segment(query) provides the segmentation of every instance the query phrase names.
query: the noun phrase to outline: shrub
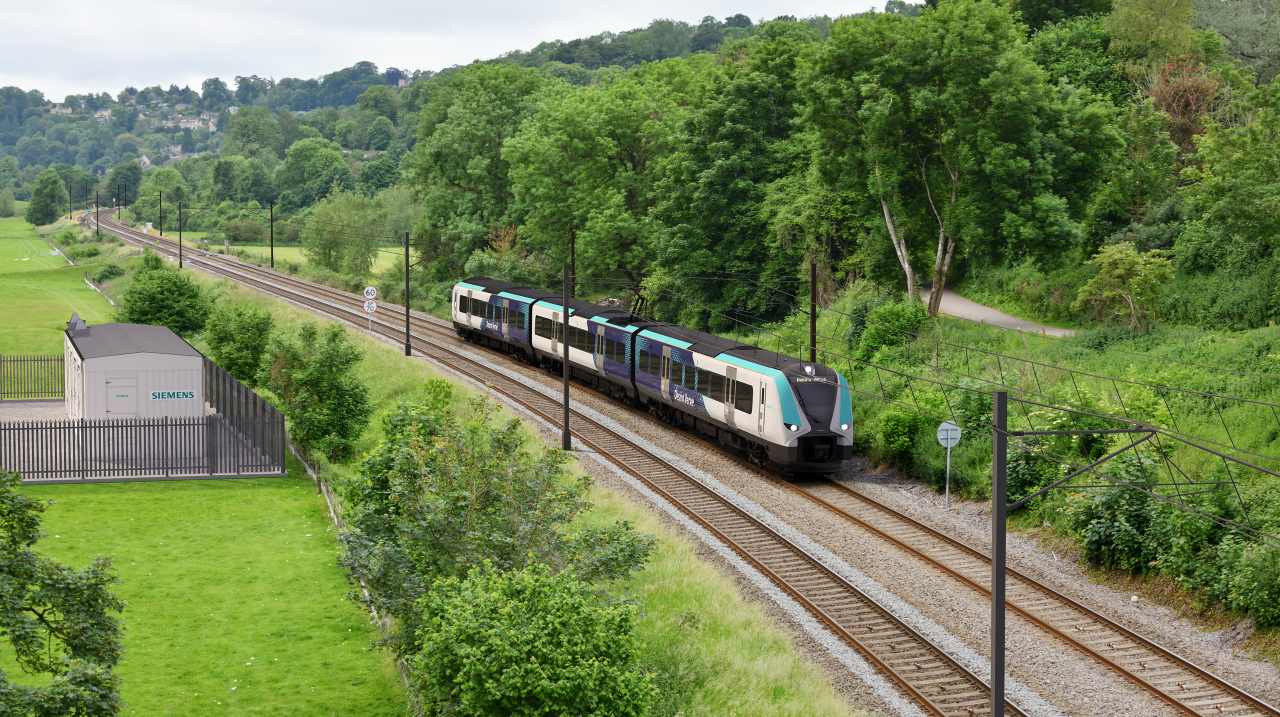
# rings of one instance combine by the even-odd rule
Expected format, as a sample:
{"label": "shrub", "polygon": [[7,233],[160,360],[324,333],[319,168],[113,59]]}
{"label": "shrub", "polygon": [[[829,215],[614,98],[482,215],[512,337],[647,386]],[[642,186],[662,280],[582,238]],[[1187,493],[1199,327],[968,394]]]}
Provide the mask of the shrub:
{"label": "shrub", "polygon": [[601,605],[585,584],[568,574],[553,574],[547,567],[535,564],[514,572],[501,573],[488,566],[472,570],[465,579],[447,578],[437,581],[419,604],[423,626],[419,634],[423,649],[412,660],[417,673],[414,686],[427,712],[462,716],[555,715],[643,715],[656,695],[651,678],[636,662],[637,642],[634,635],[635,607],[623,604]]}
{"label": "shrub", "polygon": [[16,206],[14,194],[11,189],[0,190],[0,218],[7,218],[15,216],[16,212]]}
{"label": "shrub", "polygon": [[883,457],[895,460],[909,465],[912,461],[913,451],[917,434],[927,427],[928,419],[911,412],[896,408],[890,408],[880,415],[879,439],[878,448]]}
{"label": "shrub", "polygon": [[92,245],[82,245],[71,247],[64,252],[67,256],[73,259],[82,259],[95,257],[100,254],[100,250],[98,246]]}
{"label": "shrub", "polygon": [[1011,445],[1007,461],[1006,488],[1009,502],[1014,502],[1028,496],[1064,475],[1058,463],[1047,456],[1042,441],[1028,440],[1020,444]]}
{"label": "shrub", "polygon": [[118,315],[120,321],[131,323],[152,324],[166,326],[180,335],[187,336],[198,332],[204,325],[208,312],[208,302],[198,286],[186,275],[164,266],[156,255],[144,256],[143,265],[123,296]]}
{"label": "shrub", "polygon": [[205,327],[205,336],[215,362],[248,386],[255,386],[273,326],[272,316],[264,309],[244,304],[221,305],[212,312]]}
{"label": "shrub", "polygon": [[1085,311],[1102,320],[1125,325],[1133,331],[1144,331],[1149,327],[1161,293],[1173,277],[1173,265],[1165,252],[1157,250],[1141,253],[1129,241],[1103,247],[1088,263],[1097,268],[1097,274],[1080,288],[1072,308],[1077,311]]}
{"label": "shrub", "polygon": [[1140,487],[1118,487],[1111,489],[1099,489],[1096,495],[1082,504],[1073,515],[1073,525],[1086,557],[1091,564],[1123,570],[1134,574],[1147,572],[1155,559],[1152,541],[1147,537],[1152,515],[1152,497],[1142,489],[1154,483],[1153,468],[1149,460],[1126,454],[1114,459],[1106,471],[1120,482],[1135,484]]}
{"label": "shrub", "polygon": [[484,561],[502,570],[519,569],[533,560],[591,581],[625,576],[642,565],[652,547],[652,539],[621,523],[606,527],[570,530],[569,526],[587,507],[588,479],[575,479],[565,473],[563,452],[531,448],[518,420],[498,421],[489,402],[474,402],[469,418],[458,417],[452,408],[453,390],[446,381],[428,381],[424,400],[400,406],[384,420],[385,442],[364,461],[359,476],[341,486],[350,529],[343,539],[344,563],[369,583],[376,608],[397,618],[397,629],[388,640],[402,656],[415,653],[418,613],[412,606],[436,577],[459,576]]}
{"label": "shrub", "polygon": [[269,345],[267,362],[258,380],[278,397],[290,422],[293,435],[303,447],[318,451],[333,461],[348,460],[354,452],[355,443],[367,425],[371,411],[367,387],[357,379],[351,368],[361,360],[361,353],[340,326],[330,324],[322,332],[310,323],[303,325],[296,337],[275,335]]}
{"label": "shrub", "polygon": [[237,219],[226,222],[223,229],[224,236],[232,243],[251,244],[263,243],[267,237],[267,230],[260,222],[247,219]]}
{"label": "shrub", "polygon": [[906,301],[886,304],[875,307],[867,315],[866,326],[860,337],[857,353],[860,358],[870,358],[878,351],[885,347],[904,345],[914,339],[915,335],[927,317],[924,306],[918,301],[908,300]]}
{"label": "shrub", "polygon": [[126,271],[116,263],[109,263],[102,266],[93,274],[92,279],[96,284],[101,284],[124,275]]}
{"label": "shrub", "polygon": [[1229,607],[1251,614],[1259,628],[1280,627],[1280,550],[1272,545],[1255,545],[1242,546],[1232,566],[1223,566],[1222,572],[1227,578],[1226,602]]}

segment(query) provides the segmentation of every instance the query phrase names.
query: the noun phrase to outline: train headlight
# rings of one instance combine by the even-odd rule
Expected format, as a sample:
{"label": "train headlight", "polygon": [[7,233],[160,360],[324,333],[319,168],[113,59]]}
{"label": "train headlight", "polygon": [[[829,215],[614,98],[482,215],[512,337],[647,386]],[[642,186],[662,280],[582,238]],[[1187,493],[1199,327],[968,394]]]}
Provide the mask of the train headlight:
{"label": "train headlight", "polygon": [[798,425],[792,424],[786,423],[788,424],[785,424],[788,429],[788,430],[793,432],[798,431]]}
{"label": "train headlight", "polygon": [[840,428],[842,431],[846,431],[849,429],[849,425],[845,423],[840,424]]}

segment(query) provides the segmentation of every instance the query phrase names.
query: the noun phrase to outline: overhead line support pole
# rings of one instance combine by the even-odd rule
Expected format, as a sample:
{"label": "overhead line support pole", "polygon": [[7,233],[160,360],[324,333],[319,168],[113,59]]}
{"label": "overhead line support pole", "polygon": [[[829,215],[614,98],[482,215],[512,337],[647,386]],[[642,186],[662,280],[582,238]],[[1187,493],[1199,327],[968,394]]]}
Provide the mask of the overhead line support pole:
{"label": "overhead line support pole", "polygon": [[810,348],[810,356],[809,360],[811,364],[817,364],[817,266],[816,257],[810,261],[810,299],[809,328],[810,338],[809,342]]}
{"label": "overhead line support pole", "polygon": [[94,220],[95,218],[95,235],[98,240],[100,240],[99,211],[99,193],[95,189]]}
{"label": "overhead line support pole", "polygon": [[405,267],[404,286],[405,290],[404,295],[404,318],[405,326],[404,349],[405,356],[410,356],[412,352],[410,340],[410,305],[411,301],[410,284],[410,264],[409,231],[404,232],[404,259]]}
{"label": "overhead line support pole", "polygon": [[991,600],[991,673],[990,677],[991,713],[994,717],[1003,717],[1005,705],[1005,628],[1006,542],[1007,501],[1008,395],[1007,391],[996,391],[993,396],[993,446]]}
{"label": "overhead line support pole", "polygon": [[178,261],[178,265],[180,269],[183,268],[183,232],[184,218],[182,204],[179,202],[178,209],[178,223],[179,233],[178,242],[179,246]]}
{"label": "overhead line support pole", "polygon": [[562,368],[563,413],[562,434],[562,448],[566,451],[572,450],[570,426],[570,396],[569,392],[570,366],[569,338],[570,328],[569,315],[569,302],[571,287],[570,275],[571,269],[567,263],[564,270],[562,309],[563,332],[561,338],[563,347]]}
{"label": "overhead line support pole", "polygon": [[269,236],[270,258],[270,266],[273,270],[275,266],[274,259],[274,203],[273,201],[269,203]]}
{"label": "overhead line support pole", "polygon": [[163,192],[158,190],[159,200],[159,236],[164,237],[164,226],[163,203]]}

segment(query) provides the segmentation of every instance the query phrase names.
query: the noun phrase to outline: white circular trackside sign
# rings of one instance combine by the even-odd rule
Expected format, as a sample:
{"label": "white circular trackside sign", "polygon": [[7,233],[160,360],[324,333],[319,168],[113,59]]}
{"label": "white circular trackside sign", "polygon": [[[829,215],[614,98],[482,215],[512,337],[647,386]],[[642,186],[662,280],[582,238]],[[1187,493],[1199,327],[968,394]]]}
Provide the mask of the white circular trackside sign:
{"label": "white circular trackside sign", "polygon": [[366,286],[363,291],[363,297],[367,300],[372,300],[376,299],[377,291],[375,287],[371,286]]}
{"label": "white circular trackside sign", "polygon": [[377,305],[376,301],[372,300],[368,300],[364,302],[363,307],[366,312],[370,314],[375,313],[377,309]]}
{"label": "white circular trackside sign", "polygon": [[950,421],[944,421],[938,426],[937,433],[937,439],[939,444],[946,448],[951,448],[957,445],[961,436],[961,429],[954,423]]}

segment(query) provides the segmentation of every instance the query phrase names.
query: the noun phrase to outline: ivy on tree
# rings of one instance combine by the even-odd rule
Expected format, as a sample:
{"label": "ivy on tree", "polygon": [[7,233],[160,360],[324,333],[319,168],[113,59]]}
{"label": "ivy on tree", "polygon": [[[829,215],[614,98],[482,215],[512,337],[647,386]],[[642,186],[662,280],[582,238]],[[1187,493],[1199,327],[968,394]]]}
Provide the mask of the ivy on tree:
{"label": "ivy on tree", "polygon": [[17,685],[0,669],[0,714],[42,717],[100,717],[119,713],[119,679],[113,671],[121,656],[120,631],[117,617],[125,605],[109,591],[115,579],[108,559],[99,558],[80,571],[39,555],[34,548],[40,533],[40,515],[45,506],[19,492],[20,477],[13,473],[0,473],[0,636],[8,641],[14,661],[23,672],[43,677],[33,687],[28,679]]}

